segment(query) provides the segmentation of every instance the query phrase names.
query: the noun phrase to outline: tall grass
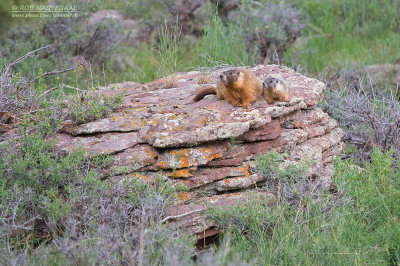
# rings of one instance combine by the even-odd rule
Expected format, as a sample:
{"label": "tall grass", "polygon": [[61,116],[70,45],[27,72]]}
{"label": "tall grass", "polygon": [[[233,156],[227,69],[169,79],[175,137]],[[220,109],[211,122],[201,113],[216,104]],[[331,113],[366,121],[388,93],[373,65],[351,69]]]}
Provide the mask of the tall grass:
{"label": "tall grass", "polygon": [[176,86],[176,79],[174,75],[178,64],[178,52],[179,48],[181,31],[178,25],[178,17],[174,27],[171,31],[168,27],[167,22],[159,28],[159,34],[160,38],[159,43],[160,65],[159,70],[162,76],[164,76],[164,85],[169,88]]}
{"label": "tall grass", "polygon": [[380,1],[374,1],[370,0],[366,1],[350,0],[339,1],[319,0],[300,0],[291,2],[304,10],[307,15],[306,31],[302,38],[297,45],[293,46],[285,56],[285,64],[299,64],[304,68],[312,72],[319,72],[329,66],[344,67],[355,62],[362,64],[389,63],[394,62],[400,53],[400,8],[400,2],[396,0]]}
{"label": "tall grass", "polygon": [[244,28],[240,26],[240,23],[228,23],[226,26],[216,12],[210,12],[207,22],[204,28],[204,35],[197,47],[195,63],[198,66],[211,67],[223,64],[238,66],[239,65],[250,65],[256,63],[256,58],[255,54],[250,54],[247,52]]}
{"label": "tall grass", "polygon": [[400,205],[400,168],[393,167],[392,151],[385,154],[376,149],[373,154],[371,163],[365,163],[365,170],[361,171],[350,162],[336,161],[333,178],[338,187],[338,192],[336,196],[328,195],[317,198],[304,197],[300,203],[292,206],[284,202],[277,205],[267,201],[257,198],[248,205],[242,205],[226,210],[211,211],[210,218],[215,222],[232,238],[231,242],[235,251],[240,253],[248,261],[253,261],[258,265],[280,264],[285,265],[327,265],[400,264],[400,225],[399,221]]}

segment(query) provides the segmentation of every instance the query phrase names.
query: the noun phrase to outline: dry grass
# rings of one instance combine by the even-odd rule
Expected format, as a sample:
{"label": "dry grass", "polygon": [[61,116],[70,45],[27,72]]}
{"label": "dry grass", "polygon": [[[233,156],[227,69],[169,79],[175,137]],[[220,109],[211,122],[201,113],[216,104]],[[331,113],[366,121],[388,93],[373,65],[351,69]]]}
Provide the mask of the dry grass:
{"label": "dry grass", "polygon": [[171,74],[173,75],[166,76],[164,79],[164,88],[169,89],[169,88],[173,88],[177,87],[178,83],[178,80],[175,74]]}
{"label": "dry grass", "polygon": [[211,79],[210,74],[209,72],[201,72],[198,78],[198,84],[207,84],[211,83]]}

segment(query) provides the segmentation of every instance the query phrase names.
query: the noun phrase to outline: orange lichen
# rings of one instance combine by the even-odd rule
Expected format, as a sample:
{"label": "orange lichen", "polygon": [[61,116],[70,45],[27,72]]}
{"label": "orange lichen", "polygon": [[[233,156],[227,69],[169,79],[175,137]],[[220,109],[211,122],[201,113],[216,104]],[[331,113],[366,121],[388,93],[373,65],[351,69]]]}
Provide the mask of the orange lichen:
{"label": "orange lichen", "polygon": [[177,197],[179,201],[183,201],[190,200],[191,198],[190,194],[187,192],[178,192],[177,195]]}
{"label": "orange lichen", "polygon": [[168,165],[168,162],[166,161],[161,161],[156,164],[162,168],[166,169]]}
{"label": "orange lichen", "polygon": [[140,175],[139,177],[148,181],[149,181],[149,178],[148,177],[144,175]]}
{"label": "orange lichen", "polygon": [[250,171],[249,173],[248,168],[241,168],[242,171],[246,177],[250,177]]}
{"label": "orange lichen", "polygon": [[236,171],[240,171],[247,177],[251,176],[250,175],[250,172],[248,171],[248,167],[235,167],[237,168],[232,169]]}
{"label": "orange lichen", "polygon": [[181,152],[180,165],[181,168],[189,167],[189,158],[186,154],[186,150],[182,150]]}
{"label": "orange lichen", "polygon": [[189,158],[189,156],[187,156],[187,149],[183,149],[181,150],[175,150],[171,151],[171,154],[175,156],[176,161],[179,161],[179,168],[185,168],[189,167],[190,163]]}
{"label": "orange lichen", "polygon": [[300,127],[301,126],[301,122],[295,122],[294,125],[296,127]]}
{"label": "orange lichen", "polygon": [[181,169],[179,170],[173,171],[172,173],[168,174],[169,177],[178,178],[190,177],[191,176],[191,172],[190,174],[189,169]]}
{"label": "orange lichen", "polygon": [[158,154],[155,152],[153,152],[147,149],[144,149],[144,152],[151,156],[153,158],[157,157]]}

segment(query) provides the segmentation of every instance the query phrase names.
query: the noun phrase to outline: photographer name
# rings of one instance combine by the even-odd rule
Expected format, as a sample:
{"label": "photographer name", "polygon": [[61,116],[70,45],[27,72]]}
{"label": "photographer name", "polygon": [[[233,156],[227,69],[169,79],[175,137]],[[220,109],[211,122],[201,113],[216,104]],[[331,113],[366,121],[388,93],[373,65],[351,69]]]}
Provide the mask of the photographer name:
{"label": "photographer name", "polygon": [[74,5],[21,5],[19,6],[13,6],[12,9],[13,12],[77,12],[77,7]]}

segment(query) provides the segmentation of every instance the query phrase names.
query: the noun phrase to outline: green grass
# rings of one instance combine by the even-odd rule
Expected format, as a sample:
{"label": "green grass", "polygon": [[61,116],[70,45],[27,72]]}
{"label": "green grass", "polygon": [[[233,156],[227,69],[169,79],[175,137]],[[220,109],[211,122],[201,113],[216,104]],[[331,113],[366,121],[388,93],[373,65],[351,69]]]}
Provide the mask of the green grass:
{"label": "green grass", "polygon": [[292,46],[286,54],[284,62],[287,64],[299,64],[308,71],[315,73],[322,71],[327,67],[334,67],[343,69],[352,64],[357,63],[362,65],[384,63],[393,63],[397,58],[400,52],[400,48],[398,44],[400,43],[400,6],[399,2],[394,0],[384,1],[363,1],[351,0],[339,1],[317,0],[300,0],[295,2],[297,7],[303,9],[307,17],[306,29],[304,31],[303,35],[296,45]]}
{"label": "green grass", "polygon": [[254,262],[258,265],[283,264],[312,265],[400,264],[400,225],[399,221],[400,205],[400,168],[393,167],[392,151],[385,154],[376,149],[373,154],[371,163],[365,163],[365,170],[361,171],[350,162],[336,161],[333,179],[338,187],[339,194],[322,196],[313,199],[309,196],[302,199],[300,203],[293,206],[283,202],[277,205],[273,201],[263,200],[256,198],[248,204],[244,204],[225,210],[220,209],[208,212],[210,219],[218,224],[231,239],[231,243],[235,252],[239,252],[245,260]]}
{"label": "green grass", "polygon": [[197,47],[195,62],[196,66],[211,67],[226,64],[235,66],[242,65],[250,65],[256,63],[256,56],[253,54],[247,54],[244,28],[232,23],[225,24],[215,11],[211,11],[204,29],[204,36],[201,38]]}

